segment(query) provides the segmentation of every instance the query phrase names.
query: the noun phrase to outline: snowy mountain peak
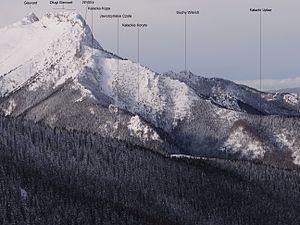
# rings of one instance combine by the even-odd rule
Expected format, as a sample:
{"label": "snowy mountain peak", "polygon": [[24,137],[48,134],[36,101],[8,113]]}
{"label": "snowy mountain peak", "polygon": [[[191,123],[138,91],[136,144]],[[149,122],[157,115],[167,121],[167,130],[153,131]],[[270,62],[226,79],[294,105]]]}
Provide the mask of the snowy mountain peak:
{"label": "snowy mountain peak", "polygon": [[39,18],[32,12],[28,14],[21,20],[21,24],[24,25],[31,24],[35,22],[39,21]]}
{"label": "snowy mountain peak", "polygon": [[87,24],[83,17],[78,13],[74,12],[54,12],[56,13],[48,12],[41,20],[41,24],[42,24],[44,28],[48,28],[57,29],[62,26],[66,32],[64,33],[68,33],[71,37],[72,36],[71,38],[76,37],[79,32],[80,34],[80,40],[81,44],[83,44],[92,48],[103,50],[103,49],[97,41],[96,41],[90,28]]}
{"label": "snowy mountain peak", "polygon": [[30,80],[31,90],[33,90],[37,87],[47,88],[49,84],[54,82],[63,77],[75,77],[82,68],[84,61],[91,58],[92,49],[103,50],[99,43],[95,40],[91,31],[84,20],[79,14],[72,12],[60,13],[48,13],[39,20],[33,13],[29,14],[22,20],[10,26],[0,29],[1,38],[0,43],[0,64],[0,97],[16,91],[27,85]]}
{"label": "snowy mountain peak", "polygon": [[54,12],[56,13],[48,12],[50,13],[46,13],[42,20],[53,20],[57,22],[58,23],[69,23],[73,25],[74,26],[77,24],[83,28],[88,25],[86,23],[86,22],[82,16],[78,13],[74,12]]}
{"label": "snowy mountain peak", "polygon": [[[113,104],[133,114],[137,114],[159,127],[171,130],[180,121],[190,117],[191,108],[197,99],[195,93],[185,83],[161,75],[150,70],[129,60],[125,60],[105,51],[94,38],[90,28],[79,14],[72,12],[62,12],[58,13],[48,13],[37,22],[24,26],[8,27],[5,31],[0,29],[0,49],[4,49],[0,54],[0,61],[4,66],[0,67],[0,96],[7,96],[22,89],[27,89],[32,93],[40,91],[53,91],[72,82],[72,88],[82,93],[75,102],[81,102],[86,100],[93,99],[104,105]],[[11,55],[15,57],[6,57]]]}

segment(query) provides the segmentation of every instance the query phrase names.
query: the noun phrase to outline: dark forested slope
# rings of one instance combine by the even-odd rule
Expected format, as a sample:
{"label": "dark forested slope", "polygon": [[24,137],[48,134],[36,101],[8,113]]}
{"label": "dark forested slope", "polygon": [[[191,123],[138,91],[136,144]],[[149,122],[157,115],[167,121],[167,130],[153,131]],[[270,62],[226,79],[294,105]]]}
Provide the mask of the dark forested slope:
{"label": "dark forested slope", "polygon": [[175,159],[171,159],[157,153],[121,142],[86,133],[70,132],[58,129],[54,129],[13,119],[0,117],[0,224],[32,224],[126,224],[130,225],[139,224],[145,225],[150,224],[156,225],[181,224],[222,225],[226,224],[239,225],[245,224],[266,225],[300,225],[300,174],[296,171],[288,171],[243,161]]}

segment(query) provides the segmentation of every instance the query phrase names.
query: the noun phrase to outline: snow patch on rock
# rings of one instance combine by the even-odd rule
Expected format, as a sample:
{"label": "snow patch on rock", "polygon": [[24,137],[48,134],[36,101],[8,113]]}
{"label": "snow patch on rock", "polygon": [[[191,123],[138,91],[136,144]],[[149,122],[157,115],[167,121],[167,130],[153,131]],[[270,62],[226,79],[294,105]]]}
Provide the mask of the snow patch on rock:
{"label": "snow patch on rock", "polygon": [[119,139],[117,138],[119,137],[115,136],[120,126],[120,123],[118,121],[112,122],[114,121],[106,121],[106,123],[105,124],[100,126],[99,128],[101,129],[101,133],[106,134],[110,136]]}
{"label": "snow patch on rock", "polygon": [[275,134],[276,140],[284,147],[288,148],[288,150],[292,152],[292,156],[294,164],[299,165],[300,165],[300,150],[299,148],[295,148],[296,144],[296,139],[293,137],[297,136],[292,134],[286,129],[282,129],[277,133]]}
{"label": "snow patch on rock", "polygon": [[299,97],[295,94],[285,94],[283,98],[286,103],[293,105],[297,105],[299,102]]}
{"label": "snow patch on rock", "polygon": [[56,123],[58,119],[56,115],[54,114],[55,115],[50,115],[52,116],[48,117],[48,121],[51,127],[53,127],[55,123]]}
{"label": "snow patch on rock", "polygon": [[293,147],[293,143],[294,145],[295,140],[291,140],[288,136],[289,131],[286,129],[282,129],[276,134],[275,135],[275,136],[277,140],[280,144],[289,148],[290,149],[294,148]]}
{"label": "snow patch on rock", "polygon": [[9,100],[9,104],[6,110],[4,110],[5,116],[7,116],[11,115],[16,106],[16,104],[14,100],[12,99],[13,100]]}
{"label": "snow patch on rock", "polygon": [[21,21],[22,25],[25,25],[33,23],[39,21],[39,18],[32,12],[28,14],[26,14],[28,15],[24,17]]}
{"label": "snow patch on rock", "polygon": [[92,115],[95,115],[95,110],[91,107],[90,106],[89,110]]}
{"label": "snow patch on rock", "polygon": [[265,154],[265,150],[261,142],[257,140],[249,135],[248,131],[245,130],[245,128],[240,126],[231,133],[221,149],[223,151],[224,151],[235,154],[236,153],[240,153],[242,158],[251,159],[261,159],[263,158]]}
{"label": "snow patch on rock", "polygon": [[141,120],[139,116],[136,115],[131,118],[128,124],[128,129],[130,130],[130,134],[139,138],[142,140],[147,141],[153,140],[155,141],[159,141],[160,139],[159,135],[151,128]]}
{"label": "snow patch on rock", "polygon": [[293,152],[292,156],[294,160],[293,159],[294,164],[298,165],[299,167],[300,165],[300,154],[299,149],[297,152]]}
{"label": "snow patch on rock", "polygon": [[111,113],[115,113],[113,114],[118,113],[119,109],[118,106],[110,104],[109,107],[110,114]]}
{"label": "snow patch on rock", "polygon": [[90,98],[95,99],[95,98],[91,92],[91,91],[85,88],[84,86],[77,82],[76,81],[72,87],[73,89],[78,90],[80,91],[80,95],[81,95],[77,100],[76,98],[75,102],[82,102],[84,99],[89,97]]}

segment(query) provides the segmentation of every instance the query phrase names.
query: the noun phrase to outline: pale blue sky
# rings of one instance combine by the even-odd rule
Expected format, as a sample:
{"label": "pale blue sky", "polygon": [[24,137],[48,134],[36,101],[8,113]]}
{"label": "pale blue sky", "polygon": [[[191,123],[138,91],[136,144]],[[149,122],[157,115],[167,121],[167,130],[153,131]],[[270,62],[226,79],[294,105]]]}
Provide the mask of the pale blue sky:
{"label": "pale blue sky", "polygon": [[[188,17],[188,45],[188,69],[197,74],[209,77],[220,77],[233,80],[258,80],[259,26],[259,14],[250,13],[250,7],[268,7],[273,9],[272,13],[263,15],[263,79],[273,80],[300,77],[300,25],[300,0],[187,0],[109,0],[99,1],[95,0],[97,6],[108,6],[112,8],[111,13],[130,13],[134,15],[132,22],[148,23],[149,27],[141,32],[141,63],[157,72],[164,72],[170,70],[179,71],[184,69],[184,17],[176,15],[176,10],[200,10],[200,15]],[[109,51],[116,52],[116,20],[99,20],[99,13],[94,13],[94,31],[96,38],[103,47]],[[30,10],[23,5],[23,0],[10,0],[1,2],[0,15],[0,27],[7,25],[23,17]],[[137,33],[135,29],[120,29],[120,55],[135,61],[137,60]],[[39,1],[39,6],[32,9],[39,17],[52,9],[48,1]],[[80,1],[73,1],[77,4],[71,6],[84,15],[85,8]],[[90,23],[90,15],[88,15],[87,23]],[[287,86],[300,86],[293,83]],[[265,85],[267,89],[270,85]]]}

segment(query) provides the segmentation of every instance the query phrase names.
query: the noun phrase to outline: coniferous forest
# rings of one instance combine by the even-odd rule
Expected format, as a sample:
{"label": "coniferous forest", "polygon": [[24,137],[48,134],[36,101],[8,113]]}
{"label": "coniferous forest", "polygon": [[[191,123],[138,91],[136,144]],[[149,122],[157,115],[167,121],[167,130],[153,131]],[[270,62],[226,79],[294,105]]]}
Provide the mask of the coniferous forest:
{"label": "coniferous forest", "polygon": [[284,170],[252,162],[208,159],[199,160],[174,158],[122,142],[83,132],[54,129],[41,125],[16,119],[0,117],[0,224],[32,225],[43,224],[79,224],[174,225],[207,225],[300,225],[300,171]]}

